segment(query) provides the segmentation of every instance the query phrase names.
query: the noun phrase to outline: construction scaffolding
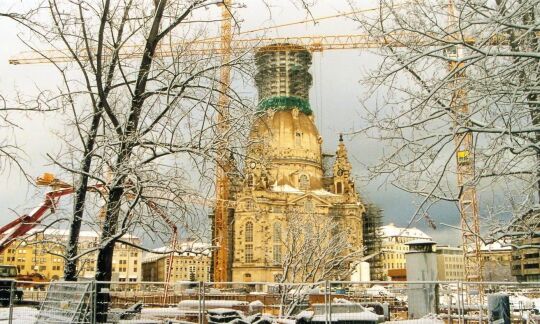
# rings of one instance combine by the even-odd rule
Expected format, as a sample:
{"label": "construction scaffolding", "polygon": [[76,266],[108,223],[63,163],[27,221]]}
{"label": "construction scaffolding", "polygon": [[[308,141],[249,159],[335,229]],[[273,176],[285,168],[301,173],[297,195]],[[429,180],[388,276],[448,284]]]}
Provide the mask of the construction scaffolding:
{"label": "construction scaffolding", "polygon": [[374,257],[367,261],[370,266],[370,276],[371,280],[385,280],[384,275],[382,261],[382,255],[380,254],[382,247],[382,239],[378,232],[382,224],[382,210],[375,205],[370,203],[365,206],[366,209],[363,215],[363,231],[364,255],[375,255]]}
{"label": "construction scaffolding", "polygon": [[[259,93],[259,110],[275,109],[273,110],[296,108],[300,109],[305,115],[310,115],[311,111],[309,103],[309,90],[312,84],[312,77],[308,70],[311,64],[312,56],[310,52],[301,46],[289,44],[271,44],[271,45],[259,48],[256,52],[255,56],[258,73],[255,76],[255,80]],[[277,45],[283,50],[279,51],[273,50]]]}

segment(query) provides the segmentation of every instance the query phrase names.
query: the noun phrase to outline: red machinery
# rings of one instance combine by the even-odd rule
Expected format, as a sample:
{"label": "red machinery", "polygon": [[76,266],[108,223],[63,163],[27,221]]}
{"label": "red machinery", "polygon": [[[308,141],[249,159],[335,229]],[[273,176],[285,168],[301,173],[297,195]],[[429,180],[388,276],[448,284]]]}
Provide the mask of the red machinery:
{"label": "red machinery", "polygon": [[[28,214],[23,215],[0,228],[0,253],[4,251],[13,241],[29,232],[33,228],[40,224],[40,220],[49,209],[54,213],[60,197],[71,194],[76,190],[71,185],[55,178],[53,174],[45,172],[42,176],[37,178],[36,184],[42,186],[49,186],[54,189],[46,193],[44,201],[36,208]],[[171,275],[173,261],[173,257],[177,247],[177,227],[175,223],[168,218],[164,211],[153,201],[145,201],[146,204],[153,212],[158,214],[172,229],[171,247],[171,251],[166,279],[167,284],[165,289],[164,298],[167,299],[168,285]],[[103,184],[88,186],[87,190],[92,191],[96,191],[103,190]]]}
{"label": "red machinery", "polygon": [[[36,226],[40,224],[40,220],[48,210],[54,212],[58,203],[59,199],[63,196],[71,194],[74,192],[74,188],[68,184],[56,179],[53,174],[45,173],[42,176],[37,178],[36,185],[46,185],[50,186],[54,189],[46,193],[44,201],[36,208],[28,214],[23,215],[0,228],[0,253],[4,251],[13,241],[27,233]],[[103,186],[101,185],[88,186],[88,190],[98,190]]]}

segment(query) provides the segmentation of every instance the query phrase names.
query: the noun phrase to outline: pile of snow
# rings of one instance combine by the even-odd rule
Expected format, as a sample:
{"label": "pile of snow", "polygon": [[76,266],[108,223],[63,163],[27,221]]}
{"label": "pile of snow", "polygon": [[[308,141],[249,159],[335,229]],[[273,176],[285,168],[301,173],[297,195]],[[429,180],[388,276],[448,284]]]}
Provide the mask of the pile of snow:
{"label": "pile of snow", "polygon": [[524,309],[522,310],[532,309],[536,307],[534,306],[539,304],[535,303],[535,300],[522,295],[514,295],[510,294],[509,296],[509,300],[511,305],[511,308],[515,310]]}
{"label": "pile of snow", "polygon": [[249,303],[249,313],[261,313],[265,305],[264,304],[264,303],[259,300],[252,301],[254,302]]}
{"label": "pile of snow", "polygon": [[346,299],[340,298],[333,298],[333,303],[336,304],[354,304],[353,302]]}
{"label": "pile of snow", "polygon": [[[327,314],[327,306],[324,304],[313,304],[314,315],[311,318],[311,322],[321,323],[326,321],[327,317],[331,316],[330,320],[333,322],[338,321],[338,322],[363,321],[378,322],[383,319],[383,316],[375,313],[365,308],[359,303],[352,302],[348,300],[340,298],[333,298],[332,311],[330,315]],[[307,312],[302,315],[305,318],[310,315]]]}
{"label": "pile of snow", "polygon": [[367,289],[366,292],[368,295],[375,296],[392,296],[394,295],[390,292],[384,287],[380,285],[373,285],[373,286]]}
{"label": "pile of snow", "polygon": [[435,314],[429,314],[419,319],[409,320],[402,320],[390,321],[384,323],[406,324],[444,324],[444,321],[438,318],[439,317]]}
{"label": "pile of snow", "polygon": [[193,311],[185,310],[174,308],[143,308],[141,311],[141,317],[145,318],[162,317],[171,317],[182,316],[191,313],[193,313]]}
{"label": "pile of snow", "polygon": [[[246,301],[228,300],[205,300],[204,305],[206,309],[215,308],[232,308],[236,306],[248,306],[248,303]],[[178,303],[178,308],[182,309],[191,308],[199,308],[199,300],[183,300]]]}
{"label": "pile of snow", "polygon": [[[25,323],[32,324],[36,323],[39,310],[29,307],[13,307],[13,323]],[[9,323],[9,308],[0,308],[0,323],[4,324],[5,323]]]}

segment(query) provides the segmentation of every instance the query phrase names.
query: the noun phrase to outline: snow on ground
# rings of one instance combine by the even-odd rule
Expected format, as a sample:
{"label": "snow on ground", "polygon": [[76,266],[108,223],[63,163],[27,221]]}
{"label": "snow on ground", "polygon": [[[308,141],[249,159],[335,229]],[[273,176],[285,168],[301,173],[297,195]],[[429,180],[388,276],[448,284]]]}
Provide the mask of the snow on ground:
{"label": "snow on ground", "polygon": [[[34,308],[28,307],[13,307],[13,323],[19,323],[32,324],[36,323],[37,317],[39,310]],[[9,323],[9,308],[0,308],[0,323],[2,324]]]}
{"label": "snow on ground", "polygon": [[[340,322],[351,321],[373,321],[377,322],[379,320],[379,316],[369,311],[363,311],[365,312],[343,313],[331,313],[331,320]],[[319,323],[324,322],[326,318],[326,314],[320,314],[318,315],[314,315],[311,320]]]}
{"label": "snow on ground", "polygon": [[376,285],[374,285],[366,290],[366,293],[373,296],[393,296],[393,294],[387,290],[384,286],[375,284]]}
{"label": "snow on ground", "polygon": [[[231,308],[235,306],[243,306],[248,305],[248,302],[243,301],[229,300],[205,300],[203,305],[207,308]],[[199,308],[199,300],[183,300],[178,303],[178,308]]]}
{"label": "snow on ground", "polygon": [[443,320],[431,319],[416,319],[414,320],[409,320],[395,321],[383,322],[386,324],[444,324],[444,322]]}

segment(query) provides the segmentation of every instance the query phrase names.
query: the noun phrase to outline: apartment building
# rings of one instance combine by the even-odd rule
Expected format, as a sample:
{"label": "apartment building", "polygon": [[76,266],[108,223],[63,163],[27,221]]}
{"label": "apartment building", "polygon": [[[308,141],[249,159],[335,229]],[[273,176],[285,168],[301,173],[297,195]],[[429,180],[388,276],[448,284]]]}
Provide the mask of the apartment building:
{"label": "apartment building", "polygon": [[481,256],[482,254],[484,268],[483,273],[483,279],[486,281],[515,281],[515,277],[511,274],[512,260],[512,248],[509,242],[495,242],[481,247]]}
{"label": "apartment building", "polygon": [[[172,261],[170,280],[171,282],[182,281],[210,281],[210,274],[211,254],[210,245],[203,243],[197,243],[190,242],[183,243],[177,248],[180,252],[174,254]],[[142,281],[162,282],[166,281],[169,267],[171,247],[161,247],[154,250],[154,253],[148,253],[144,256],[142,264]]]}
{"label": "apartment building", "polygon": [[[17,240],[0,254],[0,264],[13,265],[17,266],[20,274],[25,275],[38,273],[50,280],[57,280],[63,277],[65,245],[68,239],[69,229],[52,229],[33,229],[24,240]],[[141,269],[142,253],[137,249],[126,244],[116,243],[113,259],[113,281],[137,282],[141,280]],[[79,259],[77,265],[80,278],[93,278],[95,274],[97,251],[85,255]],[[79,238],[79,252],[95,248],[99,241],[99,233],[92,231],[81,231]],[[137,236],[126,235],[121,239],[134,244],[139,244],[140,240]]]}
{"label": "apartment building", "polygon": [[383,275],[389,280],[404,280],[405,268],[406,265],[405,254],[410,248],[404,243],[419,239],[431,239],[431,237],[422,231],[416,228],[404,228],[396,226],[392,223],[380,227],[379,234],[382,240],[382,254],[381,252],[382,269]]}
{"label": "apartment building", "polygon": [[441,245],[442,246],[436,246],[437,262],[438,280],[449,281],[460,281],[465,279],[464,260],[463,250],[461,247],[457,247]]}

